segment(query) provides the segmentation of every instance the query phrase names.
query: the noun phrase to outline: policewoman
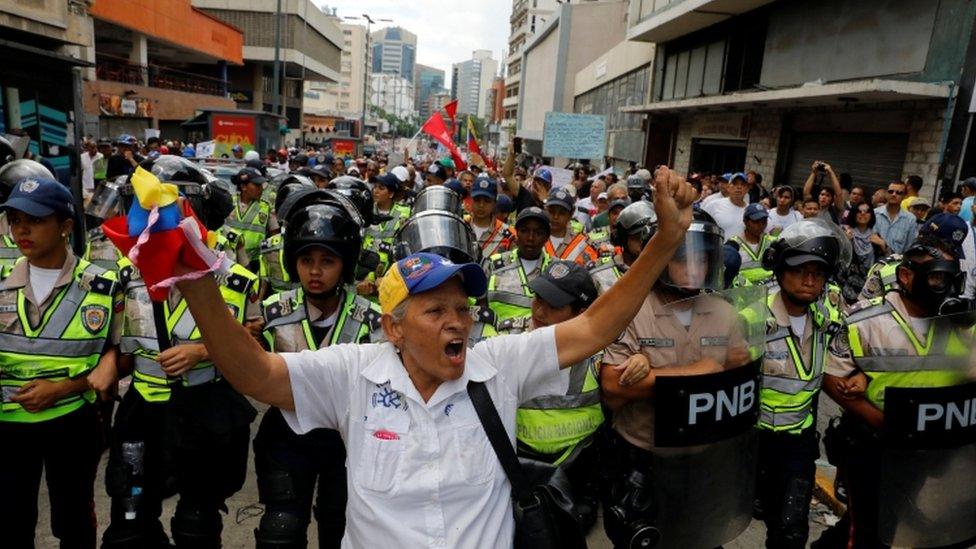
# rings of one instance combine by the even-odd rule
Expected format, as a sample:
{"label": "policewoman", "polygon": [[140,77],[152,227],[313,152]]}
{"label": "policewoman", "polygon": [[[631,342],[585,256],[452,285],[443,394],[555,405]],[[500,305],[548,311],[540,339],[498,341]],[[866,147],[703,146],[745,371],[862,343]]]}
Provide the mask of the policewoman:
{"label": "policewoman", "polygon": [[598,254],[590,244],[581,222],[572,218],[575,207],[575,198],[564,188],[555,188],[550,191],[545,204],[545,209],[550,219],[550,235],[545,247],[545,252],[553,258],[574,261],[584,265],[594,262],[598,259]]}
{"label": "policewoman", "polygon": [[296,202],[296,198],[303,193],[311,191],[317,188],[306,176],[289,174],[280,180],[274,203],[274,212],[282,232],[273,235],[263,240],[260,245],[259,266],[258,272],[261,283],[260,295],[264,297],[274,293],[282,292],[294,289],[297,285],[290,277],[284,263],[283,244],[283,234],[287,221],[289,210]]}
{"label": "policewoman", "polygon": [[[37,180],[44,179],[56,179],[52,173],[40,163],[27,159],[5,160],[9,155],[11,159],[13,151],[5,139],[0,144],[0,154],[4,155],[0,160],[0,201],[5,201],[16,186],[22,180],[28,178]],[[6,277],[10,272],[15,262],[22,256],[10,232],[6,213],[0,210],[0,279]]]}
{"label": "policewoman", "polygon": [[214,280],[209,277],[179,283],[198,320],[206,344],[223,374],[243,392],[280,408],[290,427],[300,434],[322,427],[340,431],[349,455],[348,499],[343,547],[370,547],[394,544],[412,547],[513,547],[515,531],[510,485],[480,423],[468,392],[468,382],[481,383],[514,444],[517,405],[544,394],[555,394],[562,385],[554,374],[593,355],[619,335],[640,306],[631,296],[647,293],[677,246],[690,221],[695,190],[665,168],[658,170],[657,208],[660,229],[630,270],[617,284],[574,319],[520,335],[490,338],[470,348],[464,344],[472,322],[467,298],[485,293],[487,284],[483,271],[475,264],[458,265],[433,254],[414,254],[393,265],[381,285],[382,327],[388,343],[332,346],[322,350],[280,354],[266,353],[228,314],[204,314],[220,309],[221,298]]}
{"label": "policewoman", "polygon": [[[132,375],[132,384],[116,411],[112,445],[106,470],[106,491],[112,499],[110,523],[103,535],[102,548],[169,547],[170,541],[160,522],[163,500],[177,493],[180,497],[169,526],[176,547],[220,547],[222,527],[221,510],[225,510],[225,500],[243,487],[246,471],[250,424],[257,413],[247,401],[222,378],[201,341],[195,318],[216,313],[218,308],[192,315],[178,289],[172,287],[163,302],[153,302],[139,270],[127,258],[120,261],[119,275],[124,297],[124,317],[120,340],[119,376]],[[211,231],[220,227],[233,206],[229,191],[220,185],[212,185],[195,164],[176,156],[164,155],[141,165],[162,183],[174,184],[204,225]],[[256,309],[256,275],[228,259],[224,273],[220,277],[220,310],[230,313],[235,322],[243,323],[249,305]],[[123,209],[127,210],[134,193],[129,182],[123,191]]]}
{"label": "policewoman", "polygon": [[[355,293],[351,286],[362,243],[362,227],[357,212],[348,211],[345,205],[333,200],[300,207],[287,221],[284,236],[284,257],[290,276],[301,284],[297,289],[275,294],[265,300],[262,307],[265,324],[264,337],[271,352],[295,352],[320,349],[339,344],[370,342],[370,333],[379,329],[379,307]],[[307,530],[313,511],[318,525],[319,547],[339,547],[345,526],[346,486],[345,449],[338,431],[323,428],[299,435],[289,428],[278,408],[270,408],[264,415],[254,443],[255,461],[260,499],[266,508],[255,534],[257,548],[297,548],[307,546]]]}
{"label": "policewoman", "polygon": [[[809,531],[809,510],[819,449],[816,428],[816,405],[831,339],[841,331],[841,297],[838,291],[828,288],[829,274],[843,269],[852,257],[849,241],[825,221],[815,218],[798,222],[785,229],[765,253],[761,268],[773,273],[779,289],[767,297],[768,321],[760,403],[759,469],[757,491],[761,516],[767,525],[767,547],[805,548]],[[747,232],[751,221],[746,215]]]}
{"label": "policewoman", "polygon": [[114,367],[115,343],[113,338],[116,306],[120,303],[115,275],[72,254],[67,243],[77,217],[69,190],[51,177],[21,179],[2,206],[10,226],[11,236],[23,256],[0,286],[0,388],[2,392],[0,435],[4,441],[0,469],[0,513],[3,523],[2,545],[13,547],[33,547],[38,508],[38,490],[42,472],[47,480],[53,533],[63,547],[95,547],[96,535],[93,494],[96,470],[102,447],[94,403],[95,393],[89,389],[86,377],[102,360]]}
{"label": "policewoman", "polygon": [[485,175],[479,177],[475,180],[471,191],[472,203],[470,225],[482,250],[482,257],[488,258],[496,254],[503,253],[511,248],[515,239],[514,230],[506,223],[496,218],[494,214],[497,202],[498,184],[495,180]]}

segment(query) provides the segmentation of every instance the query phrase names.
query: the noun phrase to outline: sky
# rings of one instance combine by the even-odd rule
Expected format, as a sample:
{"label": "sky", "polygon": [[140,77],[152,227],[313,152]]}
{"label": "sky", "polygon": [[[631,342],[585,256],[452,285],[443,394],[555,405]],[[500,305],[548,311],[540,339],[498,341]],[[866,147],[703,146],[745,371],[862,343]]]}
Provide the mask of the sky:
{"label": "sky", "polygon": [[510,0],[312,0],[321,7],[337,8],[339,17],[356,16],[364,13],[375,19],[393,19],[390,23],[384,22],[372,26],[372,31],[388,26],[399,26],[417,35],[417,63],[435,67],[445,71],[445,86],[450,88],[451,70],[452,63],[463,61],[471,58],[472,51],[479,49],[490,49],[494,57],[502,66],[510,28],[509,21],[512,5]]}

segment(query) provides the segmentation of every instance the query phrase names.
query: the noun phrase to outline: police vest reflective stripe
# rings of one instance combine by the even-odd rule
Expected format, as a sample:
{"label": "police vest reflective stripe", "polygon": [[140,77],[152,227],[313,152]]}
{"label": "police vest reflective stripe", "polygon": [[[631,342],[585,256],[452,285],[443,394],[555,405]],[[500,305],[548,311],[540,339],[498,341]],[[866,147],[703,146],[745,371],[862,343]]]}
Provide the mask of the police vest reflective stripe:
{"label": "police vest reflective stripe", "polygon": [[483,233],[478,243],[482,250],[483,257],[490,257],[496,254],[506,251],[504,248],[509,239],[512,235],[507,225],[499,220],[495,219],[492,229]]}
{"label": "police vest reflective stripe", "polygon": [[[812,414],[813,404],[820,390],[827,352],[831,339],[840,327],[840,311],[824,297],[809,306],[809,319],[813,324],[810,360],[805,362],[790,327],[778,325],[776,330],[766,336],[766,361],[775,353],[785,353],[792,367],[786,375],[774,376],[764,372],[761,393],[761,405],[760,428],[797,433],[813,425],[815,419]],[[767,296],[767,307],[771,318],[774,300],[777,294]]]}
{"label": "police vest reflective stripe", "polygon": [[589,439],[604,421],[600,400],[597,366],[599,358],[591,357],[572,366],[569,370],[569,386],[566,395],[546,395],[535,398],[522,404],[516,413],[517,437],[519,442],[536,452],[546,455],[560,454],[554,464],[560,464],[569,457],[579,444]]}
{"label": "police vest reflective stripe", "polygon": [[575,261],[583,264],[588,261],[595,261],[598,255],[592,250],[586,237],[583,233],[576,233],[568,243],[564,241],[557,250],[554,248],[551,240],[547,240],[545,245],[546,253],[555,258],[570,261]]}
{"label": "police vest reflective stripe", "polygon": [[[848,317],[848,337],[852,356],[856,365],[865,373],[870,380],[865,397],[878,409],[884,410],[884,395],[886,387],[939,387],[957,385],[968,380],[967,369],[973,328],[958,331],[951,324],[935,319],[930,320],[925,343],[920,342],[911,327],[898,311],[882,298],[872,300],[873,305]],[[914,355],[904,349],[890,349],[879,347],[866,347],[861,339],[858,324],[870,318],[890,314],[913,347]],[[965,333],[965,342],[958,333]]]}
{"label": "police vest reflective stripe", "polygon": [[[518,255],[518,251],[514,250],[504,256],[491,258],[490,263],[494,268],[489,281],[487,297],[491,308],[496,314],[498,321],[519,316],[527,316],[531,314],[531,305],[535,294],[528,286],[529,281]],[[540,271],[546,268],[550,260],[549,256],[543,252],[539,267]],[[519,294],[510,290],[518,287]],[[495,270],[494,265],[502,265]]]}
{"label": "police vest reflective stripe", "polygon": [[0,235],[0,280],[8,276],[13,266],[21,256],[20,250],[16,246],[12,239],[6,235]]}
{"label": "police vest reflective stripe", "polygon": [[[263,334],[272,352],[297,352],[303,350],[315,350],[323,346],[314,337],[311,325],[307,317],[304,289],[298,289],[272,295],[263,302],[262,308],[266,324]],[[380,312],[378,306],[359,296],[353,291],[344,291],[340,310],[326,346],[347,343],[360,343],[379,327]]]}
{"label": "police vest reflective stripe", "polygon": [[[22,333],[0,332],[0,387],[3,397],[0,415],[0,421],[30,423],[45,421],[62,416],[79,408],[86,402],[94,402],[95,395],[93,390],[61,399],[48,409],[34,413],[26,411],[21,405],[10,400],[20,387],[34,379],[45,379],[56,382],[83,376],[96,366],[110,334],[114,295],[117,284],[115,274],[94,265],[82,259],[78,259],[72,282],[62,288],[43,314],[37,327],[31,327],[23,288],[7,290],[16,293],[16,307]],[[0,292],[6,291],[0,282]]]}
{"label": "police vest reflective stripe", "polygon": [[747,243],[744,239],[737,235],[730,239],[739,244],[740,249],[746,253],[747,260],[743,261],[740,267],[739,275],[743,277],[751,283],[756,284],[762,283],[773,277],[773,272],[767,270],[762,267],[762,257],[766,250],[776,239],[768,235],[763,235],[759,244],[759,250],[754,252],[751,244]]}
{"label": "police vest reflective stripe", "polygon": [[[171,385],[195,386],[219,379],[219,374],[210,360],[197,364],[177,379],[170,379],[162,369],[157,361],[159,346],[153,315],[153,307],[144,283],[128,260],[122,260],[122,278],[127,281],[125,291],[127,320],[124,325],[120,345],[120,352],[134,356],[133,386],[145,400],[152,402],[163,402],[169,399]],[[223,276],[219,287],[222,297],[237,320],[243,322],[248,297],[257,278],[242,266],[234,263],[229,274]],[[200,333],[185,301],[181,299],[171,310],[168,301],[161,304],[170,341],[173,346],[200,342]]]}
{"label": "police vest reflective stripe", "polygon": [[[399,227],[402,220],[410,216],[411,214],[409,209],[399,204],[394,204],[388,214],[392,219],[381,224],[377,224],[367,228],[367,233],[379,240],[390,241],[394,238],[395,234]],[[374,214],[379,214],[378,210],[374,208]]]}
{"label": "police vest reflective stripe", "polygon": [[232,213],[225,222],[225,226],[238,231],[244,240],[245,249],[250,256],[255,256],[263,239],[267,237],[267,227],[271,211],[271,205],[260,199],[251,202],[242,214],[239,207],[240,203],[239,195],[234,195],[233,203],[234,207]]}
{"label": "police vest reflective stripe", "polygon": [[271,287],[274,293],[284,292],[298,287],[298,283],[292,281],[285,267],[284,260],[283,239],[281,234],[276,234],[263,241],[261,245],[259,260],[259,277]]}

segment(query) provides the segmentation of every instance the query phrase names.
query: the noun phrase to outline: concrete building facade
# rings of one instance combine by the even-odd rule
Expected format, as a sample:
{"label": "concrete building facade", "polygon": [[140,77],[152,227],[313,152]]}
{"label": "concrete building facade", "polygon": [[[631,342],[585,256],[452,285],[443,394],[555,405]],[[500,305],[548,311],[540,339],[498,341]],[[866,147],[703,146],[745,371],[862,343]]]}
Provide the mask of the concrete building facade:
{"label": "concrete building facade", "polygon": [[610,38],[626,36],[628,2],[615,0],[569,4],[560,4],[546,23],[525,45],[521,63],[521,79],[518,106],[516,135],[524,139],[524,149],[530,154],[541,158],[545,113],[550,112],[573,112],[575,107],[576,74],[606,53]]}
{"label": "concrete building facade", "polygon": [[[623,112],[647,114],[645,164],[671,163],[680,171],[722,172],[754,169],[771,184],[802,185],[816,159],[829,162],[838,173],[848,173],[858,183],[874,188],[913,174],[924,178],[923,196],[934,197],[939,187],[951,187],[962,176],[976,175],[964,169],[972,116],[965,110],[971,101],[976,71],[973,60],[976,5],[963,0],[932,1],[884,0],[868,3],[845,0],[750,1],[730,6],[728,2],[631,0],[629,39],[657,44],[649,101],[643,105],[624,107]],[[976,172],[976,155],[969,170]]]}
{"label": "concrete building facade", "polygon": [[502,131],[502,151],[506,145],[509,133],[514,133],[517,121],[519,97],[521,78],[521,63],[525,45],[528,39],[543,27],[557,5],[557,0],[513,0],[510,18],[510,30],[507,55],[504,61],[505,69],[505,91],[503,99],[504,115],[501,123]]}
{"label": "concrete building facade", "polygon": [[458,99],[458,113],[470,114],[484,119],[490,112],[489,95],[493,80],[498,71],[498,62],[492,58],[491,50],[475,50],[470,60],[452,64],[452,86],[451,90],[452,98]]}
{"label": "concrete building facade", "polygon": [[[279,114],[285,115],[290,133],[287,139],[290,143],[300,139],[306,86],[305,82],[339,82],[344,33],[332,17],[322,11],[310,0],[282,0],[281,5],[280,49],[279,54],[281,73],[279,95]],[[244,35],[243,66],[228,69],[231,94],[239,108],[272,112],[274,89],[275,16],[277,0],[252,0],[245,2],[230,0],[193,0],[193,5],[215,18],[241,30]]]}

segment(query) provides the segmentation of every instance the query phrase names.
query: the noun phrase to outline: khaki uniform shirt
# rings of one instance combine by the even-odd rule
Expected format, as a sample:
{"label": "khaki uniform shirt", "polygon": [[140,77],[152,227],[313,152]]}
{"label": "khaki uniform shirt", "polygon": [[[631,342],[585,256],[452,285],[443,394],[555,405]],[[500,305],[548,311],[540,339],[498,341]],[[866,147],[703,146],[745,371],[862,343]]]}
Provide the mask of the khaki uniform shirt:
{"label": "khaki uniform shirt", "polygon": [[[857,323],[858,334],[863,348],[870,348],[900,349],[905,351],[908,356],[916,355],[917,353],[912,343],[894,318],[889,312],[868,318]],[[850,346],[846,328],[840,336],[833,339],[831,345],[826,367],[826,373],[838,377],[847,377],[857,369],[850,348]],[[900,295],[895,292],[889,292],[884,298],[907,322],[912,318],[908,313]],[[914,334],[921,341],[926,341],[927,333]]]}
{"label": "khaki uniform shirt", "polygon": [[[686,365],[707,358],[712,358],[721,364],[725,363],[729,347],[746,347],[744,331],[738,316],[732,306],[721,298],[703,295],[693,301],[691,325],[686,329],[674,314],[675,304],[668,305],[663,301],[659,292],[653,290],[645,299],[638,313],[619,340],[607,348],[603,362],[607,364],[621,364],[631,356],[642,353],[649,359],[652,369]],[[630,443],[646,450],[652,450],[655,415],[652,399],[640,399],[630,402],[614,414],[613,425],[618,434]]]}
{"label": "khaki uniform shirt", "polygon": [[[63,288],[72,282],[78,262],[77,256],[69,252],[65,262],[50,294],[43,302],[38,302],[31,287],[28,261],[24,260],[19,261],[5,280],[4,289],[9,291],[0,292],[0,332],[23,334],[25,329],[20,323],[17,308],[17,292],[12,290],[24,289],[24,295],[26,302],[26,310],[29,322],[35,327],[39,324],[44,314]],[[110,332],[108,342],[113,345],[118,344],[121,327],[122,315],[118,314],[122,304],[121,293],[114,295],[115,312],[112,316]]]}
{"label": "khaki uniform shirt", "polygon": [[[798,345],[800,356],[807,368],[811,368],[812,345],[814,330],[814,320],[808,308],[805,312],[806,321],[803,333],[798,337],[792,331],[789,315],[785,307],[781,293],[777,292],[773,299],[771,308],[773,320],[779,328],[789,329],[794,340]],[[778,377],[797,378],[796,368],[793,364],[785,341],[781,340],[774,343],[767,344],[763,360],[763,370],[764,374]]]}

